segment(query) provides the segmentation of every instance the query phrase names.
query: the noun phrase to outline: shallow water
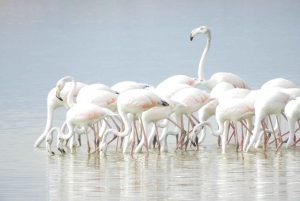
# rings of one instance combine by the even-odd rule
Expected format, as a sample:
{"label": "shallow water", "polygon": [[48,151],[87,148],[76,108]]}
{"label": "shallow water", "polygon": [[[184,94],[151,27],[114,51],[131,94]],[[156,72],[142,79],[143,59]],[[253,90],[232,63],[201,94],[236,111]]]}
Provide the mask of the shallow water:
{"label": "shallow water", "polygon": [[216,145],[202,146],[199,151],[181,151],[158,154],[156,150],[152,150],[147,157],[144,152],[131,157],[129,153],[124,154],[110,150],[107,156],[88,155],[81,148],[76,154],[54,155],[45,155],[46,161],[46,174],[50,199],[64,199],[73,200],[79,197],[85,199],[107,198],[127,200],[138,199],[150,199],[190,200],[201,198],[205,199],[212,198],[223,200],[238,199],[272,199],[298,198],[299,192],[299,148],[281,151],[276,153],[270,148],[265,154],[260,150],[249,153],[236,152],[234,145],[228,145],[228,152],[224,155],[220,154],[221,150]]}
{"label": "shallow water", "polygon": [[[267,152],[255,148],[249,153],[236,152],[233,144],[228,145],[227,154],[221,154],[221,148],[217,146],[216,138],[208,134],[198,152],[189,147],[187,152],[181,151],[174,152],[175,147],[173,138],[169,140],[169,153],[158,153],[153,149],[147,157],[144,152],[131,157],[129,153],[116,152],[113,145],[109,147],[107,156],[87,155],[86,140],[74,155],[70,153],[60,154],[55,148],[55,141],[52,146],[56,154],[52,156],[45,149],[44,143],[38,148],[33,148],[34,143],[44,129],[46,118],[46,96],[59,79],[67,75],[74,76],[78,81],[90,84],[99,82],[110,86],[121,81],[130,80],[150,84],[154,86],[171,75],[184,74],[196,78],[198,63],[207,39],[201,34],[190,43],[189,39],[190,31],[205,24],[212,31],[212,43],[205,64],[205,74],[208,79],[213,73],[222,71],[235,73],[243,78],[252,89],[257,89],[268,80],[279,77],[289,79],[299,86],[300,44],[300,3],[296,1],[254,1],[243,3],[239,1],[140,1],[126,2],[112,1],[90,2],[76,1],[71,3],[58,1],[0,1],[0,110],[1,145],[0,150],[0,200],[63,200],[92,199],[129,200],[135,199],[178,200],[194,200],[198,198],[219,200],[256,199],[262,200],[281,199],[296,199],[299,194],[299,147],[287,150],[283,147],[276,153],[273,145],[269,145]],[[66,109],[60,108],[55,111],[53,126],[60,127],[65,117]],[[282,130],[288,130],[285,123]]]}

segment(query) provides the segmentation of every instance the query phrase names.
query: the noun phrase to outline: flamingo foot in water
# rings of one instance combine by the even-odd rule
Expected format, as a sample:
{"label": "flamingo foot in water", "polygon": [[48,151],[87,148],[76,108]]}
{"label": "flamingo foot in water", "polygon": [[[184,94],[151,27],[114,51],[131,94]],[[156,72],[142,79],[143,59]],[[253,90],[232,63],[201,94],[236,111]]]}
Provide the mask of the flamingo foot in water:
{"label": "flamingo foot in water", "polygon": [[[62,153],[67,153],[63,150],[65,149],[58,148],[58,150]],[[54,153],[54,152],[53,151],[53,153]]]}

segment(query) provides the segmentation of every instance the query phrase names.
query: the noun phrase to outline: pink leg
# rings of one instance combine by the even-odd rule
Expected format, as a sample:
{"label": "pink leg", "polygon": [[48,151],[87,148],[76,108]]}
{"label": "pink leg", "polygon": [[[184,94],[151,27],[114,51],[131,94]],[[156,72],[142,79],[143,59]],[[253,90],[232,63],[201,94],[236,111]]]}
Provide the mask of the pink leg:
{"label": "pink leg", "polygon": [[161,146],[158,133],[158,129],[156,123],[153,125],[155,125],[155,129],[157,141],[158,147],[158,152],[160,155],[160,148]]}
{"label": "pink leg", "polygon": [[283,143],[281,134],[281,130],[278,118],[278,116],[276,116],[276,118],[278,126],[279,131],[278,136],[279,144],[276,150],[277,151],[278,151],[280,147],[281,147]]}
{"label": "pink leg", "polygon": [[144,142],[146,149],[147,155],[149,155],[149,150],[147,137],[145,133],[145,131],[142,120],[140,117],[140,122],[142,130],[142,134],[144,135]]}
{"label": "pink leg", "polygon": [[267,137],[265,129],[266,127],[264,119],[261,121],[261,123],[263,128],[264,136],[263,150],[266,151],[267,143]]}
{"label": "pink leg", "polygon": [[279,146],[277,145],[277,141],[276,138],[277,140],[275,133],[274,127],[272,121],[271,122],[271,118],[272,117],[268,116],[272,129],[275,141],[275,147]]}
{"label": "pink leg", "polygon": [[130,153],[132,157],[133,155],[133,151],[135,144],[135,139],[136,135],[135,137],[136,133],[136,126],[135,122],[136,124],[135,120],[135,116],[133,119],[134,130],[133,133],[132,144],[131,153]]}

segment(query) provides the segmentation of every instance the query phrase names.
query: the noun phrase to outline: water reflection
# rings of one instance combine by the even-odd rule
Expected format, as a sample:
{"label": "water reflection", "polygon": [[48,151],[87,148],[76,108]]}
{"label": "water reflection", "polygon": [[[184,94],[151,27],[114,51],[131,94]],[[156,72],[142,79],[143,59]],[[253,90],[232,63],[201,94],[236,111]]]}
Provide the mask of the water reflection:
{"label": "water reflection", "polygon": [[69,153],[62,155],[47,156],[46,166],[49,185],[49,199],[61,200],[64,199],[73,200],[78,198],[85,199],[94,198],[131,200],[134,199],[164,199],[189,200],[201,198],[219,198],[219,200],[228,200],[244,198],[245,199],[296,198],[300,191],[299,186],[300,182],[299,169],[299,149],[284,150],[276,153],[272,150],[265,152],[261,152],[261,150],[247,154],[235,151],[234,145],[229,145],[226,155],[220,154],[220,149],[217,149],[213,146],[201,147],[199,151],[189,151],[185,152],[179,151],[159,154],[153,149],[148,157],[142,154],[132,156],[120,152],[110,151],[107,156],[91,155],[86,154],[84,149],[79,150],[75,155]]}

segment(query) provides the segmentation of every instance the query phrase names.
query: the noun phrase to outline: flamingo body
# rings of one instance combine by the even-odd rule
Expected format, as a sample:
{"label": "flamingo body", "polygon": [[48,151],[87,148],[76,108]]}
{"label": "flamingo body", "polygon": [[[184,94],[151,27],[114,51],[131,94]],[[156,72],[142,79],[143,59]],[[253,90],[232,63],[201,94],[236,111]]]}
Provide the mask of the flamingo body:
{"label": "flamingo body", "polygon": [[261,89],[266,90],[266,89],[270,89],[274,87],[291,88],[297,88],[297,87],[292,81],[282,78],[276,78],[271,80],[270,80],[262,85]]}

